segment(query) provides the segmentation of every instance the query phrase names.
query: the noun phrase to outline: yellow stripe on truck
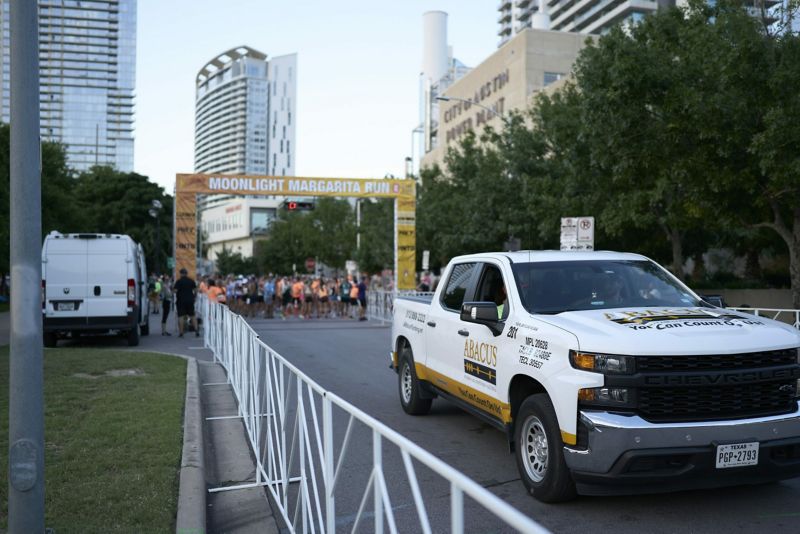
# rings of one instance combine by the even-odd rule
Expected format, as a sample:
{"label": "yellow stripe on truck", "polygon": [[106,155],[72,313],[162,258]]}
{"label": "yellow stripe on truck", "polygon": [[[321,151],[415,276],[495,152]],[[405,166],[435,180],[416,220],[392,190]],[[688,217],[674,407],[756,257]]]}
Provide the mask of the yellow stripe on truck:
{"label": "yellow stripe on truck", "polygon": [[510,423],[512,419],[511,416],[511,408],[509,404],[503,403],[484,393],[460,382],[454,380],[419,363],[415,362],[415,370],[418,379],[425,380],[452,395],[459,398],[499,419],[504,423]]}
{"label": "yellow stripe on truck", "polygon": [[[498,418],[504,423],[508,424],[512,421],[510,405],[499,401],[489,396],[484,393],[435,371],[415,361],[415,370],[418,379],[427,381],[439,388]],[[561,437],[564,444],[573,445],[577,444],[577,435],[561,430]]]}

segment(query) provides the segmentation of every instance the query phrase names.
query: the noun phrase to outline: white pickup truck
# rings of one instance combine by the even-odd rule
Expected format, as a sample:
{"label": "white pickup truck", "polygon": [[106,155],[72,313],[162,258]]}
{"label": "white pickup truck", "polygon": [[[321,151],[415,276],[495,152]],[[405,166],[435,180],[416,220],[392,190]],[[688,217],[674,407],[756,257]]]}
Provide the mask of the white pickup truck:
{"label": "white pickup truck", "polygon": [[800,476],[800,333],[787,324],[711,306],[655,262],[639,255],[623,253],[547,251],[475,254],[452,259],[433,297],[398,297],[395,302],[392,334],[391,367],[398,372],[401,405],[409,415],[427,414],[435,397],[449,400],[506,432],[523,482],[532,495],[543,502],[564,501],[578,493],[592,495],[669,491],[771,481]]}

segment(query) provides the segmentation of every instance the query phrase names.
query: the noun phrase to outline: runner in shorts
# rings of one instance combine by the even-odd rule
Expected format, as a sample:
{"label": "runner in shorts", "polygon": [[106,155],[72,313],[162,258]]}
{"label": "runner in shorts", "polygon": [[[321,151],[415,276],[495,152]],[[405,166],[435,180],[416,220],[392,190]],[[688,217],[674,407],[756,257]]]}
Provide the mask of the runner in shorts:
{"label": "runner in shorts", "polygon": [[196,336],[199,337],[199,331],[194,309],[194,303],[196,291],[196,287],[195,281],[188,277],[188,271],[183,267],[180,271],[181,277],[175,283],[173,288],[176,299],[176,306],[178,318],[178,323],[179,337],[183,337],[185,317],[191,317]]}
{"label": "runner in shorts", "polygon": [[350,311],[350,293],[352,286],[352,278],[349,274],[346,279],[342,281],[340,288],[341,302],[342,302],[341,315],[343,317],[349,317]]}

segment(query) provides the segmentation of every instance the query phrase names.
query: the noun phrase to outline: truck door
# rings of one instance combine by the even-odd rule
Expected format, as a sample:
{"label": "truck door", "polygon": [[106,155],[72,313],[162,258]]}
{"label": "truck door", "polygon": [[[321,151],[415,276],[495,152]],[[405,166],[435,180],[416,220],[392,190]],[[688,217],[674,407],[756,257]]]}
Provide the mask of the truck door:
{"label": "truck door", "polygon": [[87,314],[86,300],[87,296],[87,283],[86,279],[87,261],[87,241],[82,239],[64,238],[52,239],[48,238],[45,250],[43,266],[43,277],[46,283],[46,318],[68,319],[85,318]]}
{"label": "truck door", "polygon": [[[463,380],[473,388],[499,401],[501,396],[498,392],[499,385],[508,382],[508,377],[499,376],[513,368],[513,362],[502,362],[502,358],[510,357],[509,351],[505,350],[508,329],[504,328],[503,332],[497,337],[487,326],[464,322],[464,327],[469,333],[464,347],[462,360],[463,366]],[[503,274],[501,265],[492,261],[480,264],[474,301],[483,302],[492,302],[498,306],[498,318],[504,321],[512,312],[510,299],[507,293],[511,291],[511,279]],[[495,417],[501,414],[492,413]]]}
{"label": "truck door", "polygon": [[426,343],[427,357],[426,364],[434,374],[429,378],[430,382],[454,395],[458,395],[458,383],[463,374],[462,355],[468,334],[467,325],[459,319],[462,302],[471,300],[478,270],[476,262],[466,262],[452,265],[439,297],[431,303],[431,315],[428,319],[428,328],[426,328]]}
{"label": "truck door", "polygon": [[87,289],[89,293],[87,314],[89,318],[104,317],[123,317],[127,315],[127,289],[128,279],[135,270],[127,264],[135,259],[129,254],[127,244],[124,239],[91,239],[87,241],[88,253]]}

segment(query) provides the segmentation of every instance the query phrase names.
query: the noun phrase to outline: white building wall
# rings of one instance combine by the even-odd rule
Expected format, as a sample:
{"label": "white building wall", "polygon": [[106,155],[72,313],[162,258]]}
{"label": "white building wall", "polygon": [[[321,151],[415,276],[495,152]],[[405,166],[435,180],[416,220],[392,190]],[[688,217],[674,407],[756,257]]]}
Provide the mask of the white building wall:
{"label": "white building wall", "polygon": [[268,104],[269,116],[267,174],[275,176],[295,176],[296,152],[295,134],[296,130],[296,91],[297,69],[297,54],[274,57],[269,63],[269,100]]}

